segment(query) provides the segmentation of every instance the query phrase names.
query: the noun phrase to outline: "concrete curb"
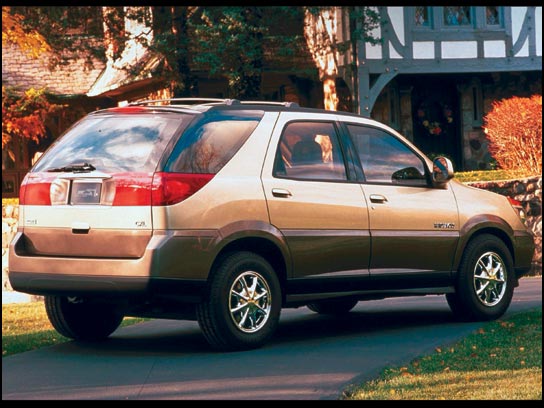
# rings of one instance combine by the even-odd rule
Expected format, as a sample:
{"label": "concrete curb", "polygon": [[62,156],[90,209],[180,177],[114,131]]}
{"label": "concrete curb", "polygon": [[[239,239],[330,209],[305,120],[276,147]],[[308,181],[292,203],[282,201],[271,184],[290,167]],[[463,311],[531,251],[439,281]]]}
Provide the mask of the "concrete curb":
{"label": "concrete curb", "polygon": [[15,291],[2,290],[2,304],[21,303],[26,303],[36,301],[41,298],[36,296]]}

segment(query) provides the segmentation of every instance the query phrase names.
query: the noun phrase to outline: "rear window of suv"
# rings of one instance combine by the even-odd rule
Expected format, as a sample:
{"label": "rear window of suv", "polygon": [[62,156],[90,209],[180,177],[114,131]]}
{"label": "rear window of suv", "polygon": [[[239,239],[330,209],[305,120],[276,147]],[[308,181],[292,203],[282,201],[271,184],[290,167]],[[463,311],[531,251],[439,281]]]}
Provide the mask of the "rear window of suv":
{"label": "rear window of suv", "polygon": [[166,145],[179,130],[182,124],[188,124],[194,115],[160,113],[143,113],[136,114],[105,114],[91,115],[83,119],[67,131],[39,160],[33,170],[35,172],[61,168],[75,164],[88,163],[98,170],[106,172],[147,172],[154,171],[164,151]]}

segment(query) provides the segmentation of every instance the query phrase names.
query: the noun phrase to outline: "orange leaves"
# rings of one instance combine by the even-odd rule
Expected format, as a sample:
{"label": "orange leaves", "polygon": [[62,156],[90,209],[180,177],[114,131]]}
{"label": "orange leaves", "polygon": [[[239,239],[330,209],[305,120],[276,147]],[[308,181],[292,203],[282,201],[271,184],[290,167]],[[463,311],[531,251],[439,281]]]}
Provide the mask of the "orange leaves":
{"label": "orange leaves", "polygon": [[542,95],[534,95],[529,98],[514,97],[493,102],[492,109],[484,118],[484,131],[489,142],[489,150],[502,169],[509,170],[522,170],[540,174],[542,167]]}
{"label": "orange leaves", "polygon": [[500,323],[501,327],[506,328],[511,328],[515,327],[515,323],[511,322],[507,322],[501,321]]}
{"label": "orange leaves", "polygon": [[46,114],[58,109],[60,106],[49,103],[44,93],[43,89],[39,90],[31,88],[24,92],[22,96],[17,95],[13,90],[2,86],[2,148],[6,147],[13,137],[18,137],[38,141],[40,137],[44,136],[46,131],[44,121]]}
{"label": "orange leaves", "polygon": [[26,29],[24,25],[24,17],[18,14],[12,14],[10,11],[10,7],[2,6],[2,44],[9,43],[17,44],[20,48],[34,58],[38,58],[42,52],[50,51],[50,47],[42,35],[35,31]]}

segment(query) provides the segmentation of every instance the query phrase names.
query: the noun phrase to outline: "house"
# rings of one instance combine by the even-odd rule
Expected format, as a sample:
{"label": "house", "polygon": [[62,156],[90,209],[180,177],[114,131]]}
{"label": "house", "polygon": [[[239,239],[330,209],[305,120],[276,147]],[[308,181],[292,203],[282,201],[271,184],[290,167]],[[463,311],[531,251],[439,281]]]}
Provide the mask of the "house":
{"label": "house", "polygon": [[[2,46],[2,82],[4,86],[16,87],[23,90],[33,87],[38,89],[45,87],[52,102],[64,104],[65,108],[48,116],[45,123],[47,135],[38,144],[21,140],[14,140],[10,150],[15,153],[15,160],[2,149],[2,198],[18,197],[20,184],[33,163],[36,154],[42,152],[73,123],[87,113],[97,109],[120,105],[137,100],[171,98],[168,85],[156,68],[161,64],[161,58],[151,53],[135,39],[145,35],[151,41],[153,33],[144,23],[126,18],[125,30],[128,40],[121,55],[113,60],[110,43],[105,52],[105,62],[94,58],[92,65],[86,64],[87,55],[80,55],[68,65],[62,65],[50,70],[48,54],[44,54],[38,59],[31,58],[15,45]],[[316,68],[313,64],[310,55],[303,52],[292,57],[280,57],[272,40],[265,44],[261,89],[262,98],[266,100],[284,100],[297,102],[305,106],[322,107],[322,92]],[[227,78],[219,76],[212,77],[205,71],[195,65],[192,72],[198,79],[199,98],[229,98]],[[282,27],[282,29],[303,31],[301,27]],[[95,42],[101,39],[90,39]]]}
{"label": "house", "polygon": [[[431,6],[389,7],[377,7],[382,23],[372,34],[380,40],[378,45],[350,38],[349,16],[345,7],[334,7],[334,27],[339,41],[355,41],[355,46],[338,60],[338,68],[335,72],[338,93],[349,102],[339,108],[354,111],[388,124],[406,136],[430,156],[445,155],[451,158],[457,170],[490,169],[493,164],[482,125],[485,114],[491,110],[493,101],[514,96],[528,96],[542,93],[542,6]],[[14,161],[2,151],[2,197],[17,197],[20,183],[28,170],[36,153],[44,150],[71,124],[86,113],[96,109],[142,99],[170,97],[166,83],[153,69],[161,62],[138,44],[128,44],[122,56],[114,61],[106,51],[106,62],[95,60],[92,67],[87,67],[85,55],[66,65],[49,70],[47,55],[35,61],[14,46],[2,47],[2,85],[16,86],[22,89],[47,87],[50,97],[68,107],[49,116],[46,121],[47,135],[39,144],[22,142],[11,150],[17,154]],[[266,50],[263,63],[262,98],[266,100],[283,100],[299,102],[303,106],[324,107],[323,89],[310,53],[303,52],[291,58],[281,58],[271,45]],[[220,77],[211,77],[204,70],[193,67],[199,83],[199,97],[229,97],[227,79]],[[128,19],[124,27],[130,39],[148,32],[148,27]],[[142,67],[139,75],[130,74],[122,68],[128,64]]]}
{"label": "house", "polygon": [[[491,110],[493,101],[516,96],[523,97],[542,93],[542,7],[530,6],[421,6],[401,7],[377,7],[382,23],[372,34],[381,41],[374,45],[357,39],[356,51],[345,55],[339,70],[339,75],[349,87],[352,97],[357,103],[360,114],[386,123],[405,135],[430,156],[441,154],[451,158],[457,170],[490,169],[494,162],[488,151],[483,125],[483,117]],[[340,39],[349,40],[348,16],[345,10],[337,7],[338,33]],[[357,68],[356,75],[349,75],[349,66],[355,60]]]}
{"label": "house", "polygon": [[[53,70],[49,69],[49,60],[47,55],[43,55],[39,58],[32,58],[17,46],[8,44],[2,46],[2,84],[23,91],[31,88],[40,89],[46,87],[49,98],[52,102],[64,105],[63,109],[48,115],[45,122],[46,134],[38,143],[13,139],[7,149],[2,149],[2,198],[17,197],[20,184],[26,173],[30,167],[37,152],[43,152],[61,132],[86,113],[104,105],[104,101],[100,98],[88,98],[85,94],[105,66],[101,61],[95,60],[93,68],[86,65],[84,56],[81,56],[69,65],[60,65]],[[8,149],[13,153],[7,154]]]}

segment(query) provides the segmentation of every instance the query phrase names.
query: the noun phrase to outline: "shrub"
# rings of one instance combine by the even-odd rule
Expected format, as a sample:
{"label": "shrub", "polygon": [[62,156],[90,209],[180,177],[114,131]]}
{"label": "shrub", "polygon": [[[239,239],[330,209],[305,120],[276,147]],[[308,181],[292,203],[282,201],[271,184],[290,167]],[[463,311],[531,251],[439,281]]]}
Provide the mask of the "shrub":
{"label": "shrub", "polygon": [[490,152],[498,163],[499,167],[505,170],[514,170],[527,171],[533,174],[541,174],[542,170],[542,95],[535,95],[526,98],[520,97],[514,97],[493,102],[492,109],[484,118],[484,130],[487,136]]}

